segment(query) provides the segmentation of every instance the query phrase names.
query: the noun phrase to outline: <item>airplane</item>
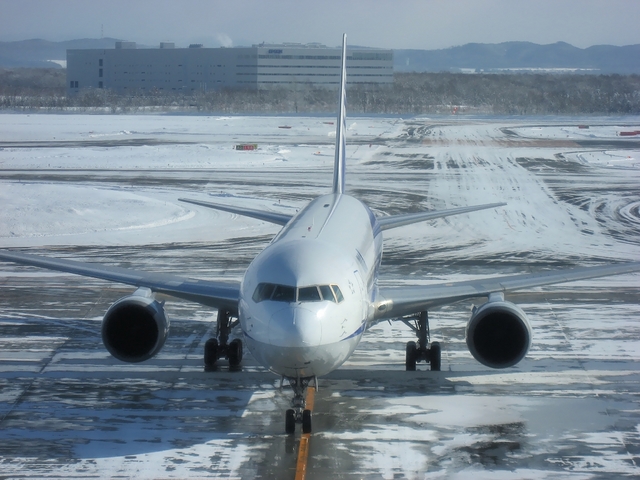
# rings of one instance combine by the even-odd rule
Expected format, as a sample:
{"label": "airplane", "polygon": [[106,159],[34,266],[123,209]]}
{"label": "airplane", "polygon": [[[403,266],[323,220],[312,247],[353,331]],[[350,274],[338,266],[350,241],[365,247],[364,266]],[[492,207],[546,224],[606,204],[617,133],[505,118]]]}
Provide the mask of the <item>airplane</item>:
{"label": "airplane", "polygon": [[[414,371],[418,362],[425,361],[434,372],[441,368],[441,345],[430,338],[428,311],[444,305],[477,298],[487,298],[486,302],[473,310],[465,331],[467,345],[474,358],[485,366],[499,369],[513,366],[522,360],[531,346],[532,332],[527,316],[521,308],[505,299],[505,293],[534,287],[640,271],[640,262],[589,267],[436,284],[381,287],[378,283],[383,247],[383,231],[412,224],[507,205],[498,203],[378,217],[363,203],[345,192],[346,70],[346,33],[343,38],[332,191],[315,199],[294,215],[290,215],[184,198],[184,202],[249,217],[283,227],[266,248],[251,261],[240,283],[202,280],[0,250],[0,259],[17,263],[112,281],[138,287],[133,293],[118,300],[108,309],[102,321],[101,334],[105,348],[118,360],[134,363],[148,360],[160,351],[168,336],[170,322],[155,294],[166,294],[217,309],[216,337],[207,340],[204,349],[204,368],[211,371],[220,359],[226,359],[231,367],[238,367],[243,359],[243,343],[261,365],[287,380],[293,391],[291,406],[285,413],[285,432],[293,434],[300,423],[303,434],[312,432],[311,410],[304,408],[308,386],[318,387],[318,378],[340,367],[353,353],[367,329],[383,320],[398,320],[413,328],[417,339],[406,344],[405,370]],[[229,340],[232,331],[239,324],[243,339]]]}

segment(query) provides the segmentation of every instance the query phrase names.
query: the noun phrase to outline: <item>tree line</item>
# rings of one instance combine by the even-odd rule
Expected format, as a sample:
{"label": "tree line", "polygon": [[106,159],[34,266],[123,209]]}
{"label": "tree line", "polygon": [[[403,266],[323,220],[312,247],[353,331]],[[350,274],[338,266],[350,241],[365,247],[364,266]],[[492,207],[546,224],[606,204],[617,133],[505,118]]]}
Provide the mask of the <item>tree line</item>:
{"label": "tree line", "polygon": [[[523,115],[566,114],[640,114],[640,75],[524,74],[468,74],[444,73],[395,73],[393,86],[370,88],[357,85],[349,88],[348,109],[352,113],[395,114],[473,113]],[[146,111],[184,111],[234,114],[253,113],[335,113],[337,92],[308,85],[255,91],[236,89],[178,94],[156,91],[123,95],[104,89],[85,90],[74,96],[66,96],[66,71],[62,69],[22,69],[0,69],[0,109],[20,111],[51,110],[99,111],[113,113],[132,113]]]}

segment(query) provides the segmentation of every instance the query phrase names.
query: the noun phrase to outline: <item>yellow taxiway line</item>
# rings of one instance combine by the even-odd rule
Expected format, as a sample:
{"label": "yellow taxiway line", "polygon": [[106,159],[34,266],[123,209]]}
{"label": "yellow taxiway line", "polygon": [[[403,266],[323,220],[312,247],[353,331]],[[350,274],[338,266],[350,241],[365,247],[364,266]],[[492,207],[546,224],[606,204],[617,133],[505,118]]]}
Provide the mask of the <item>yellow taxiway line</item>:
{"label": "yellow taxiway line", "polygon": [[[310,433],[303,433],[301,436],[300,441],[297,462],[295,480],[304,480],[306,476],[308,456],[309,447],[309,443],[311,435]],[[306,404],[306,408],[313,411],[315,392],[315,388],[309,388],[307,392]]]}

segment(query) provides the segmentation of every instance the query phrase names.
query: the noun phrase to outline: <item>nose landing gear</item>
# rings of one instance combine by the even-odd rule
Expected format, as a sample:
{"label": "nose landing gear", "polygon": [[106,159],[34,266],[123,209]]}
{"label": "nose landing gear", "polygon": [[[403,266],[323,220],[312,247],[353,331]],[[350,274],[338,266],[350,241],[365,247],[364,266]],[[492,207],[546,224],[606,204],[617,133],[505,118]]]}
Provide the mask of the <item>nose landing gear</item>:
{"label": "nose landing gear", "polygon": [[423,360],[429,364],[432,371],[441,371],[441,348],[439,342],[431,342],[429,348],[430,333],[429,329],[428,312],[423,310],[415,319],[414,324],[410,323],[411,318],[401,320],[410,327],[418,335],[418,342],[409,341],[406,346],[406,354],[405,363],[406,371],[416,371],[416,363]]}
{"label": "nose landing gear", "polygon": [[214,370],[217,360],[221,358],[228,359],[230,367],[235,368],[239,367],[243,354],[242,341],[239,339],[235,339],[230,342],[228,340],[231,329],[238,325],[238,320],[233,317],[231,311],[220,309],[218,313],[216,331],[216,338],[209,338],[205,344],[204,353],[204,361],[205,371],[209,371]]}
{"label": "nose landing gear", "polygon": [[308,377],[298,378],[286,377],[293,390],[294,394],[291,404],[292,408],[287,410],[285,416],[285,433],[290,434],[295,433],[295,427],[298,423],[302,425],[302,433],[311,433],[312,429],[312,413],[310,409],[306,409],[306,391],[312,379],[317,390],[317,381],[316,377]]}

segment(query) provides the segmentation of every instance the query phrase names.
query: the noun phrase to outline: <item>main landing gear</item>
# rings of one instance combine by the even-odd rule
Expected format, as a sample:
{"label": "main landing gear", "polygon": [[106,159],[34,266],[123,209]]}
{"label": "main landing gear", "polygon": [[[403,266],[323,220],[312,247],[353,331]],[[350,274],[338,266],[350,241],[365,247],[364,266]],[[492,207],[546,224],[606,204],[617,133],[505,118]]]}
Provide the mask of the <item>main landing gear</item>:
{"label": "main landing gear", "polygon": [[228,340],[231,329],[238,324],[238,320],[234,319],[230,311],[221,309],[218,312],[216,332],[216,338],[209,338],[205,344],[204,357],[205,371],[210,371],[215,369],[215,365],[218,359],[223,358],[228,359],[230,367],[235,368],[239,366],[242,359],[243,351],[241,339],[235,339],[230,342]]}
{"label": "main landing gear", "polygon": [[[306,408],[306,394],[307,388],[313,379],[316,390],[317,388],[317,377],[308,377],[298,378],[286,377],[293,390],[294,394],[291,404],[292,408],[287,410],[285,414],[285,430],[287,434],[293,434],[297,423],[302,424],[302,433],[311,433],[312,429],[312,411]],[[281,387],[283,382],[281,380]]]}
{"label": "main landing gear", "polygon": [[406,371],[416,371],[416,363],[423,360],[430,364],[431,371],[440,371],[441,367],[441,348],[439,342],[432,342],[428,348],[430,337],[428,314],[427,310],[419,313],[412,324],[410,318],[401,320],[415,331],[418,337],[418,342],[409,341],[406,346]]}

